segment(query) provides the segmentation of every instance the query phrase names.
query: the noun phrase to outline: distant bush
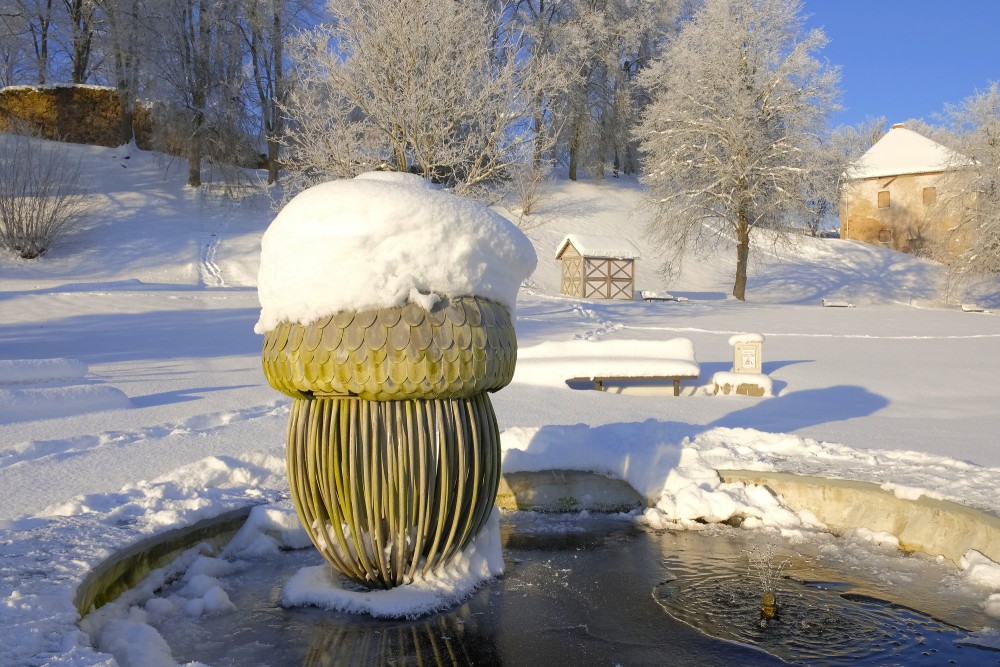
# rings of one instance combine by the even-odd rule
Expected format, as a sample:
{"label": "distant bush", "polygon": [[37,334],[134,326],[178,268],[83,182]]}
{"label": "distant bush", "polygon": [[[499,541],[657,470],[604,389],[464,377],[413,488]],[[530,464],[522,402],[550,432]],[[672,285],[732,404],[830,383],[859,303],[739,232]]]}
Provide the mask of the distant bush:
{"label": "distant bush", "polygon": [[88,200],[81,190],[80,159],[73,160],[64,144],[44,142],[23,135],[0,135],[0,247],[22,258],[33,259],[44,255],[55,242],[77,226],[89,212]]}

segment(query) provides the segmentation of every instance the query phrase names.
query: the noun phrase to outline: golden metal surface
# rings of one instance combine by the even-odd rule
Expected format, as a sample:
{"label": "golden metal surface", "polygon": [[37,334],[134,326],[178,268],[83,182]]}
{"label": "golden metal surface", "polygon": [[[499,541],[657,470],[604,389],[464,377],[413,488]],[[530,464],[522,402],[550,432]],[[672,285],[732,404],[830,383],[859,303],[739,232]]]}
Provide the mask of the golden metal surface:
{"label": "golden metal surface", "polygon": [[468,397],[483,391],[496,391],[510,382],[516,360],[516,341],[509,314],[502,304],[479,297],[460,297],[442,300],[429,311],[414,303],[401,307],[360,312],[340,312],[307,325],[285,322],[266,334],[262,351],[264,373],[272,387],[295,398],[308,398],[314,394],[353,395],[369,400],[395,400]]}
{"label": "golden metal surface", "polygon": [[499,433],[489,397],[481,392],[469,398],[392,401],[369,401],[353,398],[320,398],[294,401],[289,423],[286,457],[291,494],[300,519],[316,548],[337,571],[368,587],[392,588],[446,565],[478,535],[488,519],[499,484],[500,456]]}

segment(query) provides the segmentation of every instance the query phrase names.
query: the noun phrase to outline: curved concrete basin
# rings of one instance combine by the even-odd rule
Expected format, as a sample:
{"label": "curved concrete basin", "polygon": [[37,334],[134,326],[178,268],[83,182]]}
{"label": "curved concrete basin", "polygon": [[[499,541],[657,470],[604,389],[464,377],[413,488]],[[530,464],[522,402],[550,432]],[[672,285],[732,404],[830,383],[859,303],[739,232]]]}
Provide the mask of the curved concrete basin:
{"label": "curved concrete basin", "polygon": [[[943,556],[960,566],[962,558],[968,550],[975,549],[996,562],[1000,562],[1000,517],[953,502],[926,497],[913,500],[899,497],[875,483],[797,475],[788,473],[738,470],[718,470],[722,481],[761,485],[780,498],[784,505],[795,511],[809,510],[835,534],[851,529],[862,528],[896,535],[903,551],[916,551]],[[496,502],[502,509],[553,512],[591,511],[612,512],[640,509],[646,505],[645,499],[624,481],[611,479],[595,473],[563,470],[548,470],[537,472],[504,473]]]}
{"label": "curved concrete basin", "polygon": [[[836,534],[856,527],[890,533],[898,538],[902,549],[943,556],[961,566],[961,558],[971,548],[1000,563],[1000,517],[953,502],[924,497],[913,500],[898,497],[875,483],[762,471],[718,470],[722,481],[761,485],[780,498],[783,504],[793,510],[808,510]],[[185,550],[204,540],[221,546],[238,530],[251,510],[249,506],[192,525],[148,538],[117,554],[94,569],[78,589],[75,602],[81,617],[139,583],[151,570],[168,563]],[[643,508],[647,501],[627,483],[588,471],[550,470],[535,472],[503,473],[496,501],[500,509],[548,512],[626,512]]]}
{"label": "curved concrete basin", "polygon": [[996,562],[1000,562],[1000,517],[953,502],[926,497],[921,497],[914,500],[902,498],[874,483],[796,475],[787,473],[737,470],[718,470],[724,482],[739,482],[764,486],[781,499],[784,505],[794,510],[809,510],[835,533],[855,528],[862,528],[890,533],[898,537],[901,549],[943,556],[960,566],[963,555],[973,548]]}
{"label": "curved concrete basin", "polygon": [[153,570],[168,564],[186,550],[202,542],[206,542],[218,547],[223,546],[245,522],[252,508],[247,506],[186,526],[152,536],[116,553],[93,569],[77,589],[74,603],[82,619],[92,610],[112,601],[122,593],[136,586]]}

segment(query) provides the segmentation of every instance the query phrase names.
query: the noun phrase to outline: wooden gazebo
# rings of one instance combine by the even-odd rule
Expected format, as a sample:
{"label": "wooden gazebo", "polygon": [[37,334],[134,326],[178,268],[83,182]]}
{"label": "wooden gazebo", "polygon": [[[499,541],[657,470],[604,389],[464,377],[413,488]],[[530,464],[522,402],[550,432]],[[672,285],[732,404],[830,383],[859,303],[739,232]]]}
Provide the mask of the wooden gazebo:
{"label": "wooden gazebo", "polygon": [[580,298],[633,300],[635,286],[635,260],[640,258],[640,251],[627,239],[605,236],[570,234],[563,238],[554,257],[561,262],[561,294]]}

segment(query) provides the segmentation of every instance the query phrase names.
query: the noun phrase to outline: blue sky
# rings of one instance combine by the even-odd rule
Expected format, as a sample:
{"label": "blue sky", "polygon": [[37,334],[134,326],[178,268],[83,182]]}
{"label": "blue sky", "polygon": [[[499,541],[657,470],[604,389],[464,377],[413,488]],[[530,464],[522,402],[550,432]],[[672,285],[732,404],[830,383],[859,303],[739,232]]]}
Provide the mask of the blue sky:
{"label": "blue sky", "polygon": [[858,123],[867,117],[885,116],[889,124],[919,117],[934,124],[933,114],[942,112],[946,103],[957,103],[1000,77],[1000,0],[803,0],[808,27],[822,27],[830,41],[820,54],[832,64],[840,66],[843,110],[832,117],[832,125]]}

